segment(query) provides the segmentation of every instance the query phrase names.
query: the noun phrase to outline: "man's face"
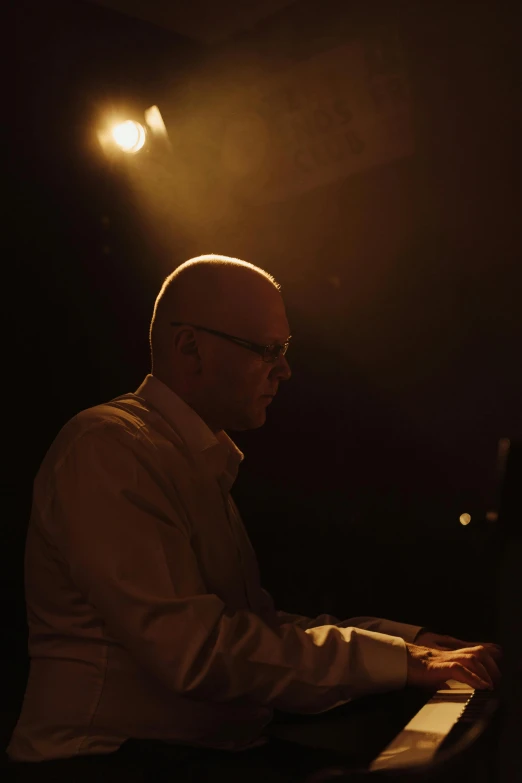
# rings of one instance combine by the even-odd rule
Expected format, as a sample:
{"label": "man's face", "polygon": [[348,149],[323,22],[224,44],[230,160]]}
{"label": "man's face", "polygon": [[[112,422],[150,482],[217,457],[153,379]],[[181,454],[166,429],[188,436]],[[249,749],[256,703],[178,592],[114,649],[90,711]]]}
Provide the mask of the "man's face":
{"label": "man's face", "polygon": [[[215,430],[228,429],[237,431],[257,428],[265,424],[267,407],[277,393],[280,382],[289,378],[291,374],[289,365],[284,355],[272,363],[265,362],[260,355],[245,347],[236,344],[218,336],[200,332],[198,337],[201,342],[202,370],[200,378],[200,390],[205,401],[207,423]],[[284,344],[291,334],[281,294],[275,288],[263,281],[256,292],[245,292],[245,300],[224,317],[221,324],[211,324],[214,328],[239,338],[261,345]]]}

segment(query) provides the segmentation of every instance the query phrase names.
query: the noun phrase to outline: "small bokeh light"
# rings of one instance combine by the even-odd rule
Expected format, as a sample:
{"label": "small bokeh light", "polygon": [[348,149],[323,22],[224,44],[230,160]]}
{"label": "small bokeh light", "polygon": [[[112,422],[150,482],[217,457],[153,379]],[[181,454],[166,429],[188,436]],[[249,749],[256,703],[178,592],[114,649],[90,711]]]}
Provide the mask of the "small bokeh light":
{"label": "small bokeh light", "polygon": [[462,513],[459,518],[460,524],[464,526],[468,525],[471,521],[471,515],[468,513]]}
{"label": "small bokeh light", "polygon": [[144,146],[146,135],[144,127],[139,123],[132,120],[128,120],[117,125],[112,128],[112,137],[120,149],[127,153],[133,154],[137,152]]}

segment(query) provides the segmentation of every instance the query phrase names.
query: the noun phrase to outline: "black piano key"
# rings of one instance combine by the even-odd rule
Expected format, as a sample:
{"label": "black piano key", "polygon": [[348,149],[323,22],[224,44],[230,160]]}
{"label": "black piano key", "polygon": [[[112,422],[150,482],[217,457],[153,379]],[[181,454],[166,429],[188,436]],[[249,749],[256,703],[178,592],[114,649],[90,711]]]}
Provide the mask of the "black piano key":
{"label": "black piano key", "polygon": [[458,720],[450,730],[439,747],[436,753],[440,753],[452,746],[462,739],[469,730],[471,725],[476,723],[481,720],[488,718],[497,707],[499,702],[498,695],[493,691],[480,691],[476,690],[472,695]]}

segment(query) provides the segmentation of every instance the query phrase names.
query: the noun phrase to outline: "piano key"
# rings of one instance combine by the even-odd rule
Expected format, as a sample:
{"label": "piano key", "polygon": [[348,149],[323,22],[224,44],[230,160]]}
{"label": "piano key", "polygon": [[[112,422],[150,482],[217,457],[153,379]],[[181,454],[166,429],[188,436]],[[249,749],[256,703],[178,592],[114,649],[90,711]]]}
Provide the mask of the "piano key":
{"label": "piano key", "polygon": [[492,691],[478,691],[458,683],[449,683],[451,687],[438,690],[430,699],[414,716],[404,728],[373,761],[369,767],[371,771],[386,768],[412,766],[430,761],[439,750],[458,740],[463,731],[467,731],[470,725],[482,719],[487,711],[492,712],[498,705],[498,696]]}
{"label": "piano key", "polygon": [[375,770],[394,767],[405,767],[425,763],[433,757],[445,738],[464,713],[466,707],[475,692],[472,688],[467,687],[457,688],[451,687],[439,690],[416,714],[403,729],[370,765],[370,770]]}

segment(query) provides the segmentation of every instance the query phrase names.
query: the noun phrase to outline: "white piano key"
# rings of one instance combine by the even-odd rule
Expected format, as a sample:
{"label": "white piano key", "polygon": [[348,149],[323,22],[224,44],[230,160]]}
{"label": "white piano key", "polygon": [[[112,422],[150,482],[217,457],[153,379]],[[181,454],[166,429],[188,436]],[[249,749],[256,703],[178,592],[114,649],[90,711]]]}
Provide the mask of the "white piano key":
{"label": "white piano key", "polygon": [[444,737],[459,718],[462,713],[465,706],[465,702],[448,702],[440,701],[434,704],[430,701],[415,715],[405,727],[405,730],[423,733],[435,734]]}
{"label": "white piano key", "polygon": [[475,689],[471,686],[465,683],[459,682],[455,680],[449,680],[444,684],[449,687],[446,689],[440,689],[437,693],[445,693],[448,689],[452,691],[455,690],[463,691],[473,693]]}
{"label": "white piano key", "polygon": [[370,765],[370,770],[395,767],[405,767],[425,763],[431,759],[449,732],[461,716],[475,689],[460,683],[452,684],[456,681],[450,681],[446,683],[449,687],[438,691],[427,704],[422,707],[404,728]]}

